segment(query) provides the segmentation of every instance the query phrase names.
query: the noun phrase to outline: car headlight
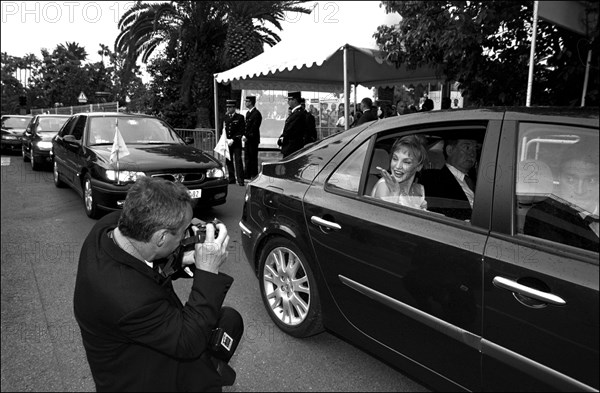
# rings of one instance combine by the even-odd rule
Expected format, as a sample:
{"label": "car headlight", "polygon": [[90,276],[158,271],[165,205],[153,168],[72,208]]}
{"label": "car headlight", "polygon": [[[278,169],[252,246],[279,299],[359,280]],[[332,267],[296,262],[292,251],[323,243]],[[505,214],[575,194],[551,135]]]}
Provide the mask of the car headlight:
{"label": "car headlight", "polygon": [[144,172],[130,171],[124,171],[106,170],[106,177],[111,181],[116,181],[118,176],[118,181],[122,183],[135,182],[139,177],[146,176]]}
{"label": "car headlight", "polygon": [[222,169],[224,168],[214,168],[207,170],[206,175],[207,178],[213,178],[220,179],[225,177],[225,171]]}
{"label": "car headlight", "polygon": [[52,148],[52,143],[48,141],[39,141],[35,143],[36,145],[39,149],[43,149],[48,150]]}

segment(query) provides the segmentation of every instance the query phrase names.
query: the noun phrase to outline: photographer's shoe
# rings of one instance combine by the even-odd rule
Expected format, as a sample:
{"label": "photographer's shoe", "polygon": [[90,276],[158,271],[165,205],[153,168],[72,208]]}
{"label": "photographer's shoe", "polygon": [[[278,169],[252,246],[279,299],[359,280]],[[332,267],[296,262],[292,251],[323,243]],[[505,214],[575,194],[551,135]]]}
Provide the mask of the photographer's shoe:
{"label": "photographer's shoe", "polygon": [[215,365],[217,371],[221,377],[222,386],[230,386],[234,384],[236,379],[236,373],[233,369],[229,364],[222,360],[214,358],[212,360]]}

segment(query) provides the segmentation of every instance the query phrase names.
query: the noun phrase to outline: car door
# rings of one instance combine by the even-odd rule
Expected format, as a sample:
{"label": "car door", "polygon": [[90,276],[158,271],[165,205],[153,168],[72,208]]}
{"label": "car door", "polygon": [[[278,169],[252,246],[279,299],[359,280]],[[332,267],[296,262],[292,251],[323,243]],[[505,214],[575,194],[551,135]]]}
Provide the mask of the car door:
{"label": "car door", "polygon": [[84,115],[80,115],[76,120],[74,126],[69,130],[69,136],[73,138],[69,141],[63,140],[65,152],[65,160],[64,162],[66,175],[69,180],[77,190],[81,191],[82,187],[79,175],[82,163],[81,164],[83,147],[84,133],[88,117]]}
{"label": "car door", "polygon": [[[480,390],[481,285],[482,256],[487,235],[490,206],[486,199],[491,193],[492,181],[478,181],[472,223],[385,202],[363,195],[371,168],[377,167],[370,158],[375,156],[374,147],[382,132],[363,142],[360,147],[349,145],[323,171],[305,195],[305,212],[314,251],[331,295],[337,307],[362,341],[367,337],[369,349],[398,365],[408,359],[432,370],[455,387]],[[500,120],[476,124],[486,135],[480,162],[480,173],[492,175],[500,124]],[[470,125],[463,121],[459,124],[446,123],[436,128],[437,135]],[[360,182],[349,180],[347,175],[353,173],[358,161]],[[394,130],[394,138],[416,131]],[[419,135],[429,132],[420,125]]]}
{"label": "car door", "polygon": [[551,233],[563,233],[565,239],[571,238],[570,233],[580,231],[567,221],[558,221],[558,214],[542,215],[549,225],[556,221],[556,227],[547,227],[534,236],[529,234],[534,213],[547,204],[563,181],[557,174],[561,171],[562,159],[567,150],[588,148],[595,149],[595,178],[589,178],[590,185],[595,185],[595,197],[589,198],[598,205],[598,120],[586,120],[578,124],[570,124],[563,119],[552,117],[541,119],[532,117],[525,119],[507,119],[503,126],[494,192],[492,230],[485,250],[484,267],[484,296],[482,362],[484,389],[502,391],[517,390],[554,391],[597,391],[599,362],[598,239],[596,234],[596,252],[567,244],[565,240],[549,240]]}

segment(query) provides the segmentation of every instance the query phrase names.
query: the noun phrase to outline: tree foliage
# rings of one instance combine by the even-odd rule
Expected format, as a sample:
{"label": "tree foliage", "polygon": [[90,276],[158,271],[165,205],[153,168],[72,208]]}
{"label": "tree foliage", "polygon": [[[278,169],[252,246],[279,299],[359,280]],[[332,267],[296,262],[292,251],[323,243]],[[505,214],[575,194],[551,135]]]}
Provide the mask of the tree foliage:
{"label": "tree foliage", "polygon": [[[165,95],[149,100],[155,104],[164,99],[166,106],[153,109],[161,110],[169,122],[178,127],[187,127],[189,114],[196,114],[195,126],[211,126],[213,102],[213,74],[240,64],[261,53],[263,44],[273,45],[281,40],[264,22],[270,22],[276,29],[281,29],[280,21],[284,19],[285,11],[310,12],[296,5],[303,1],[262,1],[252,2],[230,1],[172,1],[163,3],[146,3],[138,2],[118,21],[121,31],[115,43],[115,50],[126,55],[129,64],[133,65],[139,59],[149,65],[148,70],[153,78],[151,90]],[[174,118],[168,118],[171,109],[181,112]],[[178,97],[170,96],[175,87],[178,91]],[[170,86],[159,86],[163,83]],[[176,69],[176,73],[168,68]]]}
{"label": "tree foliage", "polygon": [[[410,68],[432,65],[438,66],[447,81],[457,81],[464,94],[473,105],[525,105],[526,98],[532,28],[533,2],[493,1],[382,1],[387,13],[398,12],[403,20],[396,26],[380,26],[374,36],[378,44],[389,60],[398,65],[405,64]],[[537,33],[532,101],[536,105],[576,105],[580,101],[588,47],[595,51],[592,64],[586,104],[598,106],[598,29],[591,31],[589,37],[582,37],[539,19]],[[591,13],[598,13],[598,4],[586,1]]]}

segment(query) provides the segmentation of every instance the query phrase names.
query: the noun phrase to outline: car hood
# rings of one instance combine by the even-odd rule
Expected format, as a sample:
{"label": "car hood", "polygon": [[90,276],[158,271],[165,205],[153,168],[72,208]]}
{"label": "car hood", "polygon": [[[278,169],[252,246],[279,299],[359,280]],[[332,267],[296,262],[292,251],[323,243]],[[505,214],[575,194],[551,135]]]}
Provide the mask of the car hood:
{"label": "car hood", "polygon": [[[119,157],[119,164],[121,169],[126,169],[144,171],[152,171],[170,169],[197,169],[201,168],[205,169],[219,167],[223,166],[219,162],[206,154],[201,150],[188,145],[163,144],[157,145],[138,145],[132,144],[127,146],[130,154],[124,157]],[[112,145],[96,146],[89,148],[97,154],[98,161],[104,163],[105,166],[113,166],[109,162]]]}

